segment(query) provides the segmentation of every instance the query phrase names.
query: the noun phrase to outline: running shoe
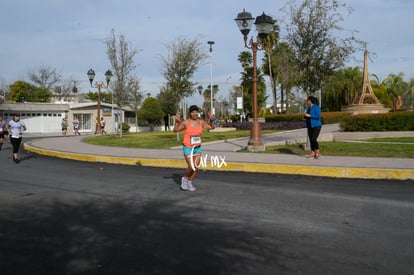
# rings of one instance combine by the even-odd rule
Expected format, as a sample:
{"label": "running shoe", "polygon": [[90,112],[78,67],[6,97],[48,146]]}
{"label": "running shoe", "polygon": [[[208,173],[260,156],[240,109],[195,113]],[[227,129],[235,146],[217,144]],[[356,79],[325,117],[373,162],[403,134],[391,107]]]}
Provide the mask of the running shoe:
{"label": "running shoe", "polygon": [[191,191],[196,191],[196,189],[193,185],[192,182],[187,180],[188,191],[193,192]]}
{"label": "running shoe", "polygon": [[188,179],[186,177],[182,177],[181,180],[181,190],[186,191],[190,190],[189,189],[188,183]]}

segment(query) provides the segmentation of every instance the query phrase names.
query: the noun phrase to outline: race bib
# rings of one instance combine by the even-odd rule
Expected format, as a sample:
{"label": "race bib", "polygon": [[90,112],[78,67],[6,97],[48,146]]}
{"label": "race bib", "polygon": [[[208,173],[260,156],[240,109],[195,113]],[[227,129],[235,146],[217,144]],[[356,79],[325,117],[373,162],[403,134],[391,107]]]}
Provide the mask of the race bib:
{"label": "race bib", "polygon": [[3,128],[0,128],[0,133],[3,133]]}
{"label": "race bib", "polygon": [[20,138],[20,135],[12,134],[11,137],[14,138]]}
{"label": "race bib", "polygon": [[201,137],[199,136],[191,136],[190,139],[190,144],[192,145],[196,145],[201,143]]}

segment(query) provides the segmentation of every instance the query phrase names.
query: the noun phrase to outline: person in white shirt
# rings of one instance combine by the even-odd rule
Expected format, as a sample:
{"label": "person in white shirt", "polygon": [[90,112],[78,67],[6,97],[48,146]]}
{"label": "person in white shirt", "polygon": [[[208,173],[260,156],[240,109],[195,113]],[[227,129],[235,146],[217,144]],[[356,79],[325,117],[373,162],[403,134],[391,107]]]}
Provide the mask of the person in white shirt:
{"label": "person in white shirt", "polygon": [[26,126],[24,122],[20,120],[20,115],[16,113],[13,117],[13,120],[9,121],[8,126],[10,137],[11,143],[13,147],[13,159],[15,163],[19,163],[18,153],[19,149],[22,139],[22,131],[26,131]]}

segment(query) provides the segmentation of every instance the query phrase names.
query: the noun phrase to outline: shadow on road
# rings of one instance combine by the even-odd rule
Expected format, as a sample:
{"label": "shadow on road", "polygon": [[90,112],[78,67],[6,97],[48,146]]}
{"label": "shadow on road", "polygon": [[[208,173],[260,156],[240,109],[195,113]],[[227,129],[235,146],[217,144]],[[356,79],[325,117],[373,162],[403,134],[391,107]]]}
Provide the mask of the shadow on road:
{"label": "shadow on road", "polygon": [[194,216],[199,209],[185,207],[168,202],[152,202],[141,204],[118,202],[105,202],[97,201],[72,204],[60,203],[27,205],[6,210],[0,216],[0,270],[2,274],[269,274],[285,270],[284,266],[278,264],[277,247],[270,242],[256,238],[261,234],[250,229],[241,228],[239,224],[202,221]]}

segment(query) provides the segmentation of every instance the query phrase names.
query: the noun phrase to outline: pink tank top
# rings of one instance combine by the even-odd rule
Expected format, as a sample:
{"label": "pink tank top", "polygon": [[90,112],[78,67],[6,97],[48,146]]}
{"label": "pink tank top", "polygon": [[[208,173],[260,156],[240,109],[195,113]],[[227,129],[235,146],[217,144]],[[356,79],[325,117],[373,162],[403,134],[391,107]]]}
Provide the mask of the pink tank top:
{"label": "pink tank top", "polygon": [[201,137],[203,129],[202,126],[202,120],[199,120],[200,124],[199,123],[199,127],[196,128],[192,127],[190,121],[184,131],[184,136],[183,145],[189,148],[201,146]]}

